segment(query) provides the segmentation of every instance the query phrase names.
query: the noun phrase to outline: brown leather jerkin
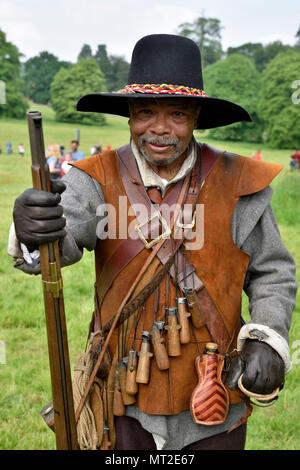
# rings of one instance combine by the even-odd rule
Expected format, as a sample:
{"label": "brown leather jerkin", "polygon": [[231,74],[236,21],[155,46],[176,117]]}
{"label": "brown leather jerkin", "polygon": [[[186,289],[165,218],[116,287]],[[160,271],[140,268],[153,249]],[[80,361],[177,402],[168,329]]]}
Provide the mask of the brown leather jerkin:
{"label": "brown leather jerkin", "polygon": [[[115,353],[119,343],[119,335],[116,329],[117,322],[121,315],[126,304],[132,295],[134,296],[137,287],[145,276],[150,266],[156,258],[158,252],[164,244],[166,240],[162,239],[156,245],[145,260],[133,282],[129,287],[123,299],[122,298],[114,316],[110,329],[106,337],[98,358],[93,367],[89,380],[75,414],[76,423],[78,421],[81,411],[90,392],[98,370],[107,351],[113,332],[117,333],[117,345],[115,345],[114,352],[115,356],[112,362],[117,358]],[[178,217],[180,208],[185,200],[189,185],[189,175],[186,175],[180,189],[176,208],[175,209],[170,222],[170,229],[173,230],[174,224]],[[115,379],[114,403],[112,407],[118,409],[115,406],[115,394],[116,396],[120,393],[119,386],[118,370],[116,368]],[[127,337],[126,344],[127,344],[128,339]]]}
{"label": "brown leather jerkin", "polygon": [[[193,251],[193,264],[199,277],[205,286],[199,293],[202,297],[202,307],[211,336],[206,327],[195,331],[196,338],[201,347],[213,339],[220,347],[221,353],[229,346],[226,337],[211,316],[211,310],[216,309],[219,313],[219,317],[225,326],[231,342],[231,348],[235,348],[237,335],[240,327],[239,320],[241,312],[241,294],[249,260],[249,256],[234,245],[231,234],[231,223],[233,212],[239,197],[257,192],[265,188],[283,167],[265,162],[258,162],[246,157],[219,152],[212,169],[206,178],[197,202],[204,205],[205,210],[204,229],[204,245],[201,250]],[[170,358],[170,368],[166,371],[160,371],[157,367],[155,361],[151,361],[150,382],[146,385],[140,384],[136,404],[146,414],[176,414],[189,408],[190,396],[198,381],[194,365],[195,358],[198,354],[197,344],[193,341],[182,346],[181,356]],[[81,169],[97,180],[101,185],[106,203],[114,205],[118,219],[119,196],[127,196],[120,176],[117,152],[106,151],[101,154],[76,163],[75,166]],[[115,313],[148,256],[148,250],[144,249],[127,264],[117,275],[103,300],[101,308],[102,322],[106,323]],[[102,268],[123,240],[99,240],[95,251],[96,277],[98,283],[101,276]],[[152,326],[152,296],[146,304],[145,329],[150,331]],[[231,403],[242,401],[239,392],[228,391]],[[112,334],[109,348],[112,356],[117,343],[117,334]],[[141,338],[141,327],[136,331],[136,348],[139,349]],[[134,216],[128,216],[128,224],[134,220]],[[171,285],[172,293],[175,299],[175,289]],[[162,285],[161,297],[163,300],[164,290]],[[203,155],[207,147],[204,143]],[[131,206],[127,200],[127,210]],[[214,149],[210,148],[210,153],[214,153]]]}
{"label": "brown leather jerkin", "polygon": [[[177,263],[177,274],[173,265],[170,270],[170,274],[174,281],[175,277],[184,295],[184,287],[194,291],[193,310],[191,306],[192,320],[195,327],[199,328],[206,324],[211,340],[216,340],[216,330],[221,348],[224,352],[229,345],[231,338],[228,331],[218,310],[215,306],[206,290],[202,281],[198,276],[193,265],[187,261],[182,252],[178,250]],[[153,206],[143,184],[134,155],[129,145],[126,145],[117,150],[120,175],[125,190],[132,208],[138,203],[147,208],[148,216],[152,214]],[[197,159],[191,174],[191,180],[187,196],[184,203],[184,224],[191,222],[203,179],[208,176],[214,165],[225,152],[206,146],[197,145]],[[127,237],[117,248],[104,266],[101,277],[99,288],[100,296],[103,295],[103,273],[107,276],[104,281],[106,285],[116,276],[116,268],[120,271],[140,252],[142,243],[139,239],[135,241],[136,251],[132,250],[132,240]],[[170,206],[175,202],[179,186],[183,184],[180,180],[172,186],[160,205],[155,207],[159,211],[163,204]],[[163,265],[172,253],[172,242],[167,239],[157,255]],[[137,220],[142,225],[145,221],[137,210],[136,213]],[[202,305],[210,307],[203,311]],[[145,238],[147,238],[147,224],[146,229]],[[186,211],[185,207],[193,209]]]}
{"label": "brown leather jerkin", "polygon": [[[123,186],[131,206],[142,205],[147,211],[149,219],[155,212],[164,212],[160,204],[153,205],[143,184],[137,165],[135,158],[129,145],[127,145],[118,149],[118,165]],[[108,290],[117,276],[139,253],[145,249],[144,243],[138,238],[131,238],[129,233],[129,236],[121,242],[106,261],[103,267],[98,281],[99,303],[101,305]],[[185,205],[195,206],[200,189],[201,179],[199,172],[199,163],[201,151],[199,147],[198,154],[198,164],[195,165],[191,175],[191,179],[188,191],[184,201]],[[172,207],[177,203],[180,190],[184,180],[180,180],[170,188],[162,202],[164,206]],[[172,248],[171,243],[166,241],[157,255],[162,263],[165,263],[169,258]],[[142,216],[137,210],[135,213],[137,222],[139,222],[142,233],[146,240],[150,237],[148,224],[145,223],[144,214]],[[151,228],[152,232],[159,229],[160,221],[157,217],[151,220]],[[187,276],[191,275],[191,267],[186,265]],[[172,208],[169,215],[171,219],[174,210]]]}

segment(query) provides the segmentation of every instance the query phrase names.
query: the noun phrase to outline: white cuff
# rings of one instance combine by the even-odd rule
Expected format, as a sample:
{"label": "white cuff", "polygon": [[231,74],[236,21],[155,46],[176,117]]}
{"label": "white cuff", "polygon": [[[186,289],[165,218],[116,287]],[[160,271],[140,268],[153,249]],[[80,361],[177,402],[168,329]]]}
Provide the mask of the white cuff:
{"label": "white cuff", "polygon": [[242,348],[246,339],[257,339],[266,343],[270,345],[281,357],[285,365],[285,371],[286,375],[292,368],[292,363],[290,359],[289,347],[287,341],[273,329],[265,325],[252,323],[248,323],[243,326],[240,331],[237,340],[237,348],[240,352]]}
{"label": "white cuff", "polygon": [[155,433],[152,434],[152,435],[156,445],[156,449],[158,450],[162,450],[165,443],[166,443],[166,439],[165,439],[161,436]]}
{"label": "white cuff", "polygon": [[10,229],[9,234],[7,251],[8,255],[12,257],[19,261],[25,260],[23,261],[28,265],[35,268],[40,261],[40,254],[38,249],[33,251],[34,252],[29,252],[28,248],[24,244],[19,242],[16,236],[14,223],[12,223]]}
{"label": "white cuff", "polygon": [[38,249],[34,250],[33,252],[29,252],[27,246],[22,243],[20,243],[20,246],[22,250],[24,261],[25,259],[26,264],[32,265],[33,267],[40,263],[40,254]]}
{"label": "white cuff", "polygon": [[22,256],[22,251],[19,243],[16,236],[14,223],[12,223],[10,227],[8,242],[7,252],[9,256],[16,258],[21,258]]}

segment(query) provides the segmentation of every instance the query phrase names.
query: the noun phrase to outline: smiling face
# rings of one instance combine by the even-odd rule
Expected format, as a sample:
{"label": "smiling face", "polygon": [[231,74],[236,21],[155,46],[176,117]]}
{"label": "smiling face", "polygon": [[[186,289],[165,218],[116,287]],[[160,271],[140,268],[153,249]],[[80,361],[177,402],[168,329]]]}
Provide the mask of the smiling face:
{"label": "smiling face", "polygon": [[169,165],[180,157],[185,158],[187,149],[192,139],[193,131],[197,125],[197,119],[201,108],[191,100],[178,98],[174,99],[141,99],[129,100],[130,118],[129,123],[132,138],[140,152],[149,163],[159,166]]}

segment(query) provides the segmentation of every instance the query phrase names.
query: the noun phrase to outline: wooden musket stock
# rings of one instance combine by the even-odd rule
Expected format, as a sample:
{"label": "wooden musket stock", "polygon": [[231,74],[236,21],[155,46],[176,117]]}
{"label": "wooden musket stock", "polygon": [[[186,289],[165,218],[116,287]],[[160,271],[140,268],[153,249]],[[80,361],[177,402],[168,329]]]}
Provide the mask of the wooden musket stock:
{"label": "wooden musket stock", "polygon": [[[58,450],[79,450],[76,427],[68,346],[63,294],[58,241],[40,245],[40,258],[45,311],[52,390],[54,414],[54,426],[56,438],[56,445]],[[27,113],[32,160],[32,179],[34,189],[51,192],[51,186],[50,175],[46,161],[45,155],[41,113],[37,111],[32,111]]]}

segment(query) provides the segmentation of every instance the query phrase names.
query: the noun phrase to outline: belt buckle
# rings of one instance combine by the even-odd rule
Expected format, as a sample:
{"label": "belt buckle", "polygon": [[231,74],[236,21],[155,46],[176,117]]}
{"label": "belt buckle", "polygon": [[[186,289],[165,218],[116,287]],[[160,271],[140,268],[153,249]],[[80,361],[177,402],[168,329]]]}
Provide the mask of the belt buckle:
{"label": "belt buckle", "polygon": [[[146,249],[149,249],[162,240],[171,234],[171,230],[168,225],[166,221],[162,216],[160,212],[156,212],[145,221],[141,223],[137,224],[136,223],[135,229],[137,232],[140,239],[143,243]],[[158,218],[161,223],[162,226],[165,231],[155,239],[148,242],[145,238],[141,230],[141,227],[151,222],[154,218]]]}
{"label": "belt buckle", "polygon": [[[177,227],[179,228],[186,229],[190,229],[194,227],[195,225],[196,209],[193,214],[193,218],[191,223],[186,224],[182,223],[179,222],[179,217],[177,218],[176,223]],[[182,215],[182,210],[180,214],[179,215],[179,216]]]}

